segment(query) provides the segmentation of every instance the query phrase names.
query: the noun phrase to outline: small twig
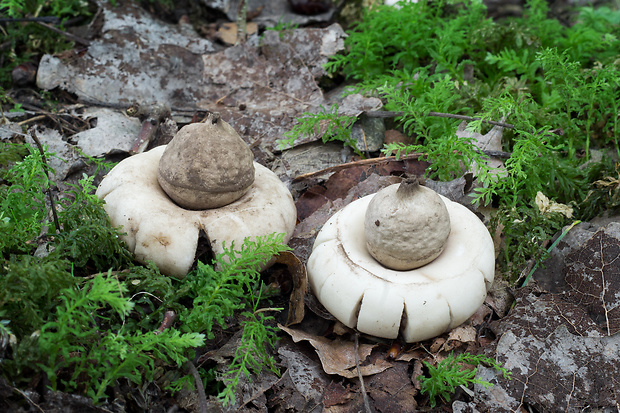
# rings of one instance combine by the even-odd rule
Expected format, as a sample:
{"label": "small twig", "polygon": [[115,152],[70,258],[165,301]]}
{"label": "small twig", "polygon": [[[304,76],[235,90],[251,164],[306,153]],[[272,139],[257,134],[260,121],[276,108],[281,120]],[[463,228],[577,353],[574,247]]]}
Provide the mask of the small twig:
{"label": "small twig", "polygon": [[167,310],[164,315],[164,318],[161,324],[158,328],[153,334],[157,335],[163,332],[168,328],[172,326],[172,324],[176,318],[176,314],[175,312],[171,310]]}
{"label": "small twig", "polygon": [[281,311],[284,309],[282,308],[278,308],[266,307],[257,310],[253,313],[254,315],[265,312],[272,311]]}
{"label": "small twig", "polygon": [[511,157],[511,152],[498,151],[494,150],[481,150],[480,152],[490,157],[502,158],[507,159]]}
{"label": "small twig", "polygon": [[364,380],[360,369],[359,350],[359,332],[356,332],[355,335],[354,346],[356,366],[357,371],[360,382],[361,391],[364,403],[365,409],[367,413],[372,413],[369,402],[367,393],[365,387]]}
{"label": "small twig", "polygon": [[13,387],[13,390],[17,392],[23,396],[28,402],[29,403],[39,411],[43,413],[45,413],[45,411],[29,397],[28,396],[26,393],[19,389],[15,387]]}
{"label": "small twig", "polygon": [[35,17],[13,18],[0,18],[0,23],[25,22],[41,22],[54,24],[58,24],[62,21],[60,18],[52,16],[41,16],[39,17]]}
{"label": "small twig", "polygon": [[36,145],[40,153],[44,167],[45,172],[48,179],[48,184],[46,190],[48,196],[50,201],[50,206],[56,230],[56,234],[60,232],[60,226],[57,214],[55,203],[51,189],[51,184],[49,186],[50,178],[47,161],[45,155],[44,150],[41,143],[36,135],[36,133],[33,128],[30,132],[30,134]]}
{"label": "small twig", "polygon": [[38,115],[31,118],[29,118],[19,122],[17,122],[17,125],[22,126],[26,125],[26,124],[34,122],[45,119],[49,116],[47,115]]}
{"label": "small twig", "polygon": [[86,46],[90,46],[90,41],[61,30],[49,24],[39,21],[36,23],[54,32],[62,35],[69,40],[82,45]]}
{"label": "small twig", "polygon": [[[105,102],[95,98],[89,97],[86,98],[82,97],[79,100],[81,105],[86,105],[90,106],[103,107],[120,110],[126,110],[135,105],[128,103],[117,103]],[[196,107],[189,107],[171,106],[170,109],[172,114],[186,116],[194,116],[198,115],[199,118],[203,118],[207,114],[212,112],[207,109]],[[87,95],[88,94],[80,89],[81,94]],[[225,95],[222,99],[226,97]]]}
{"label": "small twig", "polygon": [[[79,101],[82,105],[86,106],[86,105],[90,106],[103,107],[115,109],[127,110],[133,106],[133,104],[124,102],[118,102],[114,103],[110,102],[105,102],[95,98],[91,97],[80,97]],[[193,107],[189,107],[171,106],[170,108],[172,113],[176,114],[189,115],[199,113],[209,113],[210,111],[206,109],[195,106]],[[78,90],[84,95],[88,95],[84,90]]]}
{"label": "small twig", "polygon": [[199,413],[208,413],[207,405],[207,401],[205,392],[200,375],[196,368],[192,362],[188,360],[185,364],[194,378],[195,386],[198,394],[199,402]]}
{"label": "small twig", "polygon": [[[296,182],[329,173],[358,166],[370,165],[406,160],[416,159],[427,154],[423,153],[414,153],[412,154],[402,155],[399,157],[391,156],[376,158],[359,160],[333,166],[321,170],[298,175],[292,179]],[[509,159],[511,155],[510,152],[497,151],[491,150],[480,150],[485,156]]]}
{"label": "small twig", "polygon": [[367,141],[366,139],[366,135],[363,128],[361,128],[362,138],[363,136],[364,147],[364,151],[367,157],[370,157],[370,152],[368,149]]}
{"label": "small twig", "polygon": [[[29,110],[38,115],[32,118],[27,119],[18,123],[19,126],[25,125],[34,121],[38,121],[47,117],[58,126],[61,130],[68,130],[72,135],[80,131],[75,128],[73,124],[63,118],[63,116],[70,116],[73,121],[80,119],[65,112],[64,109],[56,113],[52,113],[34,105],[22,102],[23,109]],[[86,122],[82,121],[82,125]]]}
{"label": "small twig", "polygon": [[415,153],[401,156],[397,159],[393,156],[378,158],[366,159],[355,161],[326,168],[318,171],[302,174],[295,177],[292,181],[299,181],[311,178],[325,174],[357,166],[371,165],[411,159],[416,159],[425,154],[422,153]]}
{"label": "small twig", "polygon": [[[514,129],[515,127],[514,125],[506,123],[487,120],[484,120],[479,118],[462,115],[452,114],[431,111],[427,113],[427,117],[428,116],[459,119],[469,121],[476,121],[480,120],[484,123],[496,126],[500,126],[505,128]],[[402,116],[405,113],[401,111],[368,111],[364,113],[371,118],[390,118]]]}

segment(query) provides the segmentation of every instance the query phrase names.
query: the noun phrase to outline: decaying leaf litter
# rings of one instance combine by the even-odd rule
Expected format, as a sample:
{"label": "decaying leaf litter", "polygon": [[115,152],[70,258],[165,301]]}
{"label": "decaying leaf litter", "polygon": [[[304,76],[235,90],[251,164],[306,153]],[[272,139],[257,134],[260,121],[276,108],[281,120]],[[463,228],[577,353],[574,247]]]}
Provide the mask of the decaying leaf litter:
{"label": "decaying leaf litter", "polygon": [[[225,46],[198,36],[188,25],[165,25],[131,2],[114,7],[102,4],[101,27],[85,54],[76,50],[64,56],[45,56],[39,68],[38,86],[43,89],[58,88],[76,95],[79,102],[64,109],[75,125],[82,125],[80,133],[58,133],[61,128],[25,121],[60,159],[52,160],[57,183],[83,173],[78,149],[91,156],[125,157],[134,147],[149,117],[131,118],[123,112],[133,103],[164,103],[171,108],[171,116],[161,120],[159,135],[151,136],[150,147],[167,142],[178,124],[189,123],[193,115],[216,111],[234,127],[251,147],[256,160],[271,167],[290,186],[297,202],[299,221],[290,244],[295,256],[285,266],[296,281],[288,320],[282,320],[282,337],[277,351],[284,373],[281,378],[267,373],[240,386],[237,408],[246,411],[360,411],[367,401],[375,411],[417,411],[417,400],[424,401],[417,378],[422,372],[422,361],[438,361],[452,351],[490,354],[514,374],[506,381],[489,368],[479,367],[479,377],[495,385],[489,388],[475,384],[473,391],[462,389],[451,407],[453,411],[522,411],[527,405],[540,411],[579,410],[592,406],[613,408],[618,406],[619,300],[613,292],[618,281],[617,262],[620,236],[614,222],[578,224],[558,245],[546,269],[538,269],[529,285],[514,292],[498,284],[490,293],[484,305],[466,324],[435,339],[409,346],[360,336],[333,320],[310,295],[301,300],[305,288],[303,269],[318,230],[328,217],[352,201],[396,182],[405,174],[422,175],[427,165],[413,157],[396,162],[356,163],[344,169],[304,179],[298,176],[354,161],[353,153],[336,144],[323,145],[316,142],[321,136],[311,137],[290,149],[279,151],[276,143],[302,113],[338,102],[342,110],[356,115],[381,108],[380,100],[358,96],[342,100],[337,92],[325,93],[321,87],[326,75],[321,66],[329,56],[342,50],[344,33],[336,23],[322,28],[302,28],[283,33],[266,32],[260,43],[256,36],[239,45]],[[451,183],[427,182],[450,199],[463,202],[471,188],[471,174]],[[225,345],[201,355],[201,362],[225,364],[235,351],[235,336]],[[187,394],[179,406],[195,412],[201,404],[195,394]],[[479,142],[497,151],[500,127]],[[54,405],[53,397],[77,407],[80,400],[59,394],[42,401]],[[209,412],[220,408],[216,401],[208,400]],[[358,380],[357,363],[365,379]],[[3,130],[3,139],[12,137]],[[497,164],[501,175],[501,158]]]}

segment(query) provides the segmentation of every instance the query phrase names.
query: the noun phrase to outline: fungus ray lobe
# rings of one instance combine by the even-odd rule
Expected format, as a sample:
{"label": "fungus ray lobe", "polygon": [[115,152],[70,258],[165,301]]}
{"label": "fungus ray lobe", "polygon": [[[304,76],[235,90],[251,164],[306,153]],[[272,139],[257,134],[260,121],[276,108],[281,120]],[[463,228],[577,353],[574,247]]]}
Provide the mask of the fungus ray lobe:
{"label": "fungus ray lobe", "polygon": [[388,288],[384,285],[369,289],[367,289],[363,292],[360,309],[358,314],[357,325],[358,330],[364,333],[386,338],[393,339],[397,338],[400,328],[404,310],[405,309],[404,298],[399,294],[394,292],[394,289]]}

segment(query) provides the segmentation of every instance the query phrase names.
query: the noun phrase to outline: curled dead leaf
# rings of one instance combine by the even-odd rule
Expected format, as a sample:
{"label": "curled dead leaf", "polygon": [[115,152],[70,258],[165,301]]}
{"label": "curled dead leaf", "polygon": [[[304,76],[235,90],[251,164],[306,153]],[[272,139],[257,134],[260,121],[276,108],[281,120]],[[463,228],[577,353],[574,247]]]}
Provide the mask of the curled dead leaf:
{"label": "curled dead leaf", "polygon": [[[335,374],[347,378],[354,378],[358,377],[356,365],[355,344],[351,341],[344,340],[340,338],[333,340],[323,337],[310,334],[300,330],[291,329],[280,325],[278,327],[291,336],[294,342],[304,341],[308,341],[316,351],[325,372],[329,374]],[[379,373],[393,366],[392,363],[384,359],[377,359],[373,364],[361,365],[360,370],[362,376],[366,376]],[[377,345],[363,344],[359,344],[358,355],[360,364],[368,358],[372,351]]]}
{"label": "curled dead leaf", "polygon": [[305,267],[299,258],[292,251],[285,251],[278,254],[274,263],[285,265],[288,270],[288,274],[290,274],[293,285],[293,289],[290,295],[288,317],[287,316],[286,326],[298,323],[303,320],[305,313],[304,297],[307,290],[307,280]]}
{"label": "curled dead leaf", "polygon": [[323,391],[322,389],[326,387],[329,381],[329,377],[323,372],[319,363],[315,361],[291,345],[285,345],[278,348],[278,353],[287,367],[287,371],[295,388],[300,392],[307,401],[313,400],[316,404],[321,400]]}
{"label": "curled dead leaf", "polygon": [[461,347],[464,344],[475,343],[477,335],[475,327],[468,325],[463,325],[451,330],[449,334],[447,339],[442,346],[441,351],[446,351],[450,352],[457,348]]}
{"label": "curled dead leaf", "polygon": [[539,210],[543,215],[549,213],[556,212],[562,214],[568,218],[572,218],[573,214],[573,208],[567,205],[555,202],[544,195],[542,192],[538,191],[535,200],[537,206]]}
{"label": "curled dead leaf", "polygon": [[[502,147],[503,127],[499,126],[494,126],[490,131],[483,135],[467,128],[467,122],[461,122],[456,133],[461,138],[468,138],[472,139],[474,144],[482,151],[502,151]],[[499,179],[506,174],[504,162],[501,158],[494,156],[489,156],[487,162],[490,169],[490,173]],[[475,175],[477,175],[478,166],[474,164],[470,165],[470,170]]]}
{"label": "curled dead leaf", "polygon": [[[220,26],[217,32],[217,37],[224,43],[228,45],[233,45],[237,43],[237,37],[239,30],[238,26],[233,22],[228,22],[230,23],[225,23]],[[248,22],[246,25],[246,33],[249,35],[256,33],[258,31],[258,27],[257,23],[252,22]]]}

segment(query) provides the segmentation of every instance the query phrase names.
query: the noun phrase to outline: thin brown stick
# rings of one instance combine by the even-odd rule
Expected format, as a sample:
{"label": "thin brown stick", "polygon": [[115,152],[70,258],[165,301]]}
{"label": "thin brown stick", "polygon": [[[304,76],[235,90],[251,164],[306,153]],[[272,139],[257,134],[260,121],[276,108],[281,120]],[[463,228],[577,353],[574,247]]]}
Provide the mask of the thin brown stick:
{"label": "thin brown stick", "polygon": [[[498,126],[511,129],[515,129],[515,126],[511,124],[500,122],[485,120],[479,118],[462,115],[452,114],[431,111],[427,113],[427,116],[450,118],[458,119],[468,121],[475,121],[480,120],[484,123],[489,124],[494,126]],[[401,116],[405,113],[401,111],[365,111],[366,116],[373,118],[392,118]]]}
{"label": "thin brown stick", "polygon": [[19,126],[24,125],[41,119],[48,118],[53,122],[63,131],[67,130],[73,134],[79,132],[79,129],[76,129],[73,124],[63,118],[63,116],[70,116],[72,120],[81,120],[83,125],[86,122],[77,117],[69,114],[63,109],[57,113],[52,113],[33,105],[24,102],[22,104],[23,108],[32,112],[37,115],[31,118],[25,120],[18,123]]}
{"label": "thin brown stick", "polygon": [[24,120],[16,123],[20,126],[26,125],[26,124],[35,122],[40,120],[45,119],[49,116],[47,115],[38,115]]}
{"label": "thin brown stick", "polygon": [[168,328],[172,326],[173,323],[176,318],[176,313],[172,310],[167,310],[164,315],[164,317],[162,322],[158,328],[153,334],[157,335],[163,332]]}
{"label": "thin brown stick", "polygon": [[368,396],[366,391],[363,377],[360,369],[359,350],[359,332],[356,332],[355,335],[354,347],[355,355],[356,367],[360,383],[361,391],[364,403],[365,409],[367,413],[372,413],[369,402]]}
{"label": "thin brown stick", "polygon": [[[417,159],[422,156],[427,155],[424,153],[415,153],[411,154],[403,155],[397,158],[394,156],[359,160],[343,164],[332,166],[321,170],[298,175],[292,179],[296,182],[312,178],[325,174],[357,166],[370,165],[413,159]],[[511,154],[510,152],[484,150],[480,152],[490,157],[505,158],[505,159],[510,158]]]}
{"label": "thin brown stick", "polygon": [[397,160],[395,156],[359,160],[326,168],[318,171],[301,174],[294,178],[293,181],[299,181],[311,178],[325,174],[357,166],[371,165],[411,159],[416,159],[425,154],[421,153],[413,153],[415,154],[402,155]]}
{"label": "thin brown stick", "polygon": [[60,34],[69,40],[80,44],[84,46],[89,46],[91,42],[87,40],[80,37],[67,32],[61,30],[49,24],[39,21],[36,23],[56,33]]}
{"label": "thin brown stick", "polygon": [[36,403],[23,391],[15,387],[13,387],[13,390],[17,392],[25,398],[28,402],[32,406],[38,410],[40,412],[45,413],[45,410],[44,410]]}
{"label": "thin brown stick", "polygon": [[60,226],[57,214],[55,203],[51,189],[51,185],[49,185],[50,178],[47,161],[45,155],[44,150],[41,143],[36,135],[34,129],[29,132],[36,145],[41,155],[42,160],[45,167],[44,169],[48,180],[48,184],[46,190],[48,196],[50,201],[50,206],[56,230],[56,234],[60,232]]}
{"label": "thin brown stick", "polygon": [[62,20],[57,17],[49,16],[41,16],[40,17],[36,17],[14,18],[0,18],[0,23],[8,23],[29,22],[42,22],[56,24],[60,23]]}
{"label": "thin brown stick", "polygon": [[207,402],[204,386],[198,371],[192,362],[189,359],[185,364],[194,378],[195,386],[197,391],[199,400],[199,413],[208,413]]}

